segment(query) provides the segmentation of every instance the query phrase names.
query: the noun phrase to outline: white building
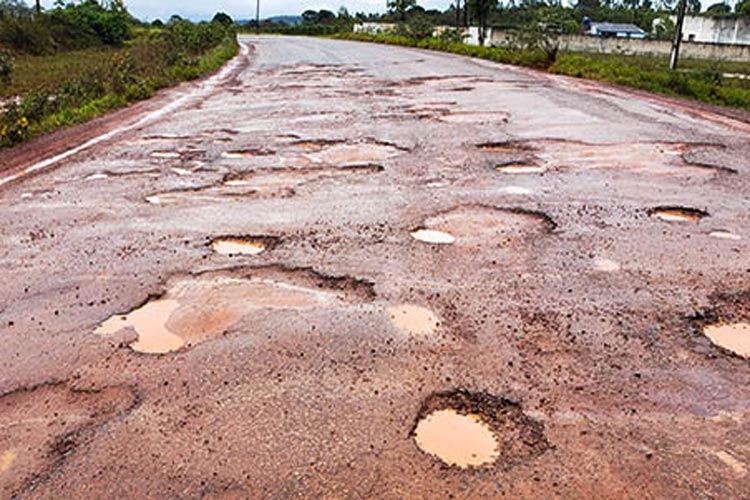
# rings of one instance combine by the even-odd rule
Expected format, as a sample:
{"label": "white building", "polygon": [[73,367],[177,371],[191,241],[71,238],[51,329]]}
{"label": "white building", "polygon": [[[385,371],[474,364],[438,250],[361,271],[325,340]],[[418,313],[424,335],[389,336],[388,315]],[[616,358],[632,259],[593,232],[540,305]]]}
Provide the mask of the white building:
{"label": "white building", "polygon": [[[683,41],[703,43],[741,45],[750,45],[750,17],[734,18],[721,18],[690,16],[686,16],[683,28]],[[676,17],[672,16],[672,20],[676,23]]]}

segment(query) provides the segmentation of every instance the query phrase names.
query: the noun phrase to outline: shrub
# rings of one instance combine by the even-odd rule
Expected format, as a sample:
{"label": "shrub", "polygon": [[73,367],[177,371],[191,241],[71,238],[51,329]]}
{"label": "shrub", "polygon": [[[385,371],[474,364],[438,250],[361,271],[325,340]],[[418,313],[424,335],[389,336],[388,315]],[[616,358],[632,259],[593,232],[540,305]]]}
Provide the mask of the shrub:
{"label": "shrub", "polygon": [[11,83],[12,80],[13,66],[12,58],[10,54],[5,52],[0,52],[0,82],[7,84]]}

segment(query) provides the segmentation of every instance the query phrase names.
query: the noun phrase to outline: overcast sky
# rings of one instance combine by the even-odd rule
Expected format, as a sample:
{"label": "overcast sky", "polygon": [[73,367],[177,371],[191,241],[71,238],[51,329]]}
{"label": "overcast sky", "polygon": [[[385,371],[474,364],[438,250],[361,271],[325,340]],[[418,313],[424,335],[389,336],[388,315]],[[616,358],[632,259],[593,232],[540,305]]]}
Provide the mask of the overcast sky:
{"label": "overcast sky", "polygon": [[[183,17],[194,19],[204,19],[212,17],[216,11],[225,11],[233,17],[240,19],[254,18],[256,0],[221,0],[217,1],[195,0],[124,0],[130,12],[140,19],[152,21],[157,18],[168,19],[171,15],[176,13]],[[385,10],[386,0],[260,0],[261,6],[261,14],[262,18],[285,14],[299,14],[305,10],[310,9],[318,10],[325,9],[335,12],[343,5],[352,13],[359,12],[381,12]],[[418,0],[418,4],[426,8],[437,8],[443,10],[456,0]],[[52,7],[54,0],[44,0],[45,7]],[[717,0],[703,1],[704,6]],[[29,4],[33,0],[26,0]]]}

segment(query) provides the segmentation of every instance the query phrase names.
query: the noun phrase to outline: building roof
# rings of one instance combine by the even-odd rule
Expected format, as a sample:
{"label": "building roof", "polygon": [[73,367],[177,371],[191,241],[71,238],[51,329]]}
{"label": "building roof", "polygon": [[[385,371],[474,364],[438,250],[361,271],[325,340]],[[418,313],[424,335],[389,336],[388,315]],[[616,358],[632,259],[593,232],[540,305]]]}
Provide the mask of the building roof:
{"label": "building roof", "polygon": [[645,31],[635,25],[631,24],[602,23],[601,23],[592,23],[591,27],[597,31],[601,33],[616,33],[639,34],[645,34]]}

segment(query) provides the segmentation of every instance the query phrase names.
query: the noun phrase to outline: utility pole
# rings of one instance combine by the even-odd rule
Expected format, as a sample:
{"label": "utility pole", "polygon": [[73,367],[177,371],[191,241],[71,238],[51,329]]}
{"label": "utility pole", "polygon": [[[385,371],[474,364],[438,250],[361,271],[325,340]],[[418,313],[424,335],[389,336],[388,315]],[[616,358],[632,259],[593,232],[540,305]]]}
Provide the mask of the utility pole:
{"label": "utility pole", "polygon": [[686,9],[687,0],[679,0],[677,19],[673,43],[670,58],[670,70],[676,70],[678,64],[680,48],[682,40],[684,20]]}
{"label": "utility pole", "polygon": [[260,24],[260,0],[256,0],[256,33],[259,34],[261,29]]}

